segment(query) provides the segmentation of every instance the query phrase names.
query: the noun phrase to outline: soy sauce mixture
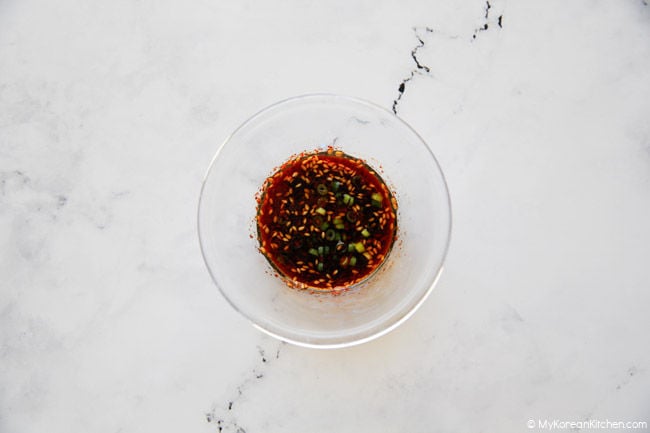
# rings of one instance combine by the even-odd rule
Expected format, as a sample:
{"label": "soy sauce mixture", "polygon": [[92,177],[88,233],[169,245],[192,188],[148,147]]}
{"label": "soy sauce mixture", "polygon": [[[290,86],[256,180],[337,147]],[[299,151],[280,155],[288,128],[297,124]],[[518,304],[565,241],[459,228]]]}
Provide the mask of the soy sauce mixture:
{"label": "soy sauce mixture", "polygon": [[361,281],[379,267],[387,257],[394,243],[397,229],[396,201],[379,175],[362,160],[331,148],[326,151],[300,154],[283,164],[264,184],[259,198],[256,219],[260,251],[277,271],[282,274],[291,286],[323,290],[342,289]]}

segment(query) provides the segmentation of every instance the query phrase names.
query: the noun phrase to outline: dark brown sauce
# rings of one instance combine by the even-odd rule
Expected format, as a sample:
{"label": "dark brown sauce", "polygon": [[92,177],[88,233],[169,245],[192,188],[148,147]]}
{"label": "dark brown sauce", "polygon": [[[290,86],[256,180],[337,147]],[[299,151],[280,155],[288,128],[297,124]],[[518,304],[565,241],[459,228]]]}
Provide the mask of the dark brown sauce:
{"label": "dark brown sauce", "polygon": [[265,181],[258,203],[256,222],[260,251],[277,271],[294,287],[328,290],[347,288],[359,282],[371,274],[384,262],[394,243],[397,229],[396,202],[389,189],[375,170],[359,159],[330,148],[326,151],[304,153],[290,159]]}

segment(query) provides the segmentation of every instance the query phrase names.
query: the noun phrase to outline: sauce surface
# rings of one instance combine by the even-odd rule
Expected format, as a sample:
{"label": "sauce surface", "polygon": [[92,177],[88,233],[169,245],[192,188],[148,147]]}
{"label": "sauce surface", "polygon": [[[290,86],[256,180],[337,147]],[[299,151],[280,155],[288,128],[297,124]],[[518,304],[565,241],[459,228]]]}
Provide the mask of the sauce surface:
{"label": "sauce surface", "polygon": [[396,202],[390,191],[376,171],[359,159],[331,148],[326,151],[300,154],[286,162],[271,176],[265,181],[258,202],[256,222],[260,251],[291,286],[321,290],[343,289],[359,282],[371,274],[384,262],[394,243],[397,229]]}

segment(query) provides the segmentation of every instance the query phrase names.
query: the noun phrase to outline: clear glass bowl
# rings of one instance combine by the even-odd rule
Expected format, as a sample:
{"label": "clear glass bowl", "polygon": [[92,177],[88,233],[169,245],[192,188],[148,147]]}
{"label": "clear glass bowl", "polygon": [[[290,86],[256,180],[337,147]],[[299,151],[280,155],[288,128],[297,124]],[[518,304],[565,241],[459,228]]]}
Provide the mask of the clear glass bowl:
{"label": "clear glass bowl", "polygon": [[[319,94],[295,97],[275,104],[257,113],[237,129],[216,152],[203,184],[198,211],[198,232],[204,260],[215,283],[229,303],[261,330],[281,340],[308,347],[333,348],[362,343],[387,333],[411,316],[432,290],[441,273],[450,238],[451,222],[450,200],[444,176],[431,150],[415,131],[390,111],[366,101],[344,96]],[[290,288],[278,277],[258,248],[255,223],[256,207],[255,197],[267,177],[293,154],[334,146],[349,154],[363,159],[380,173],[395,195],[398,205],[398,238],[391,253],[382,267],[364,282],[340,294],[318,293]]]}

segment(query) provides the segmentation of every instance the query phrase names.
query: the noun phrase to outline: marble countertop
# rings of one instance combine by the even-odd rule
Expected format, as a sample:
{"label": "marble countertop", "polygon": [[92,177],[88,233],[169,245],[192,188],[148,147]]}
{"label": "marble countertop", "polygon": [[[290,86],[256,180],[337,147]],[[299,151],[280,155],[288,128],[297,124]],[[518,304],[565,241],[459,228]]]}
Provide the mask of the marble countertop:
{"label": "marble countertop", "polygon": [[[9,0],[0,2],[0,432],[68,432],[519,432],[549,429],[545,421],[650,422],[650,6],[643,0],[600,1],[404,1],[262,2],[117,0],[112,2]],[[196,210],[201,180],[218,145],[249,115],[282,98],[312,92],[342,93],[367,99],[393,110],[416,129],[432,147],[448,179],[454,212],[454,229],[445,271],[432,295],[409,321],[388,335],[359,347],[328,351],[293,347],[261,334],[231,308],[215,288],[202,260],[196,233]]]}

